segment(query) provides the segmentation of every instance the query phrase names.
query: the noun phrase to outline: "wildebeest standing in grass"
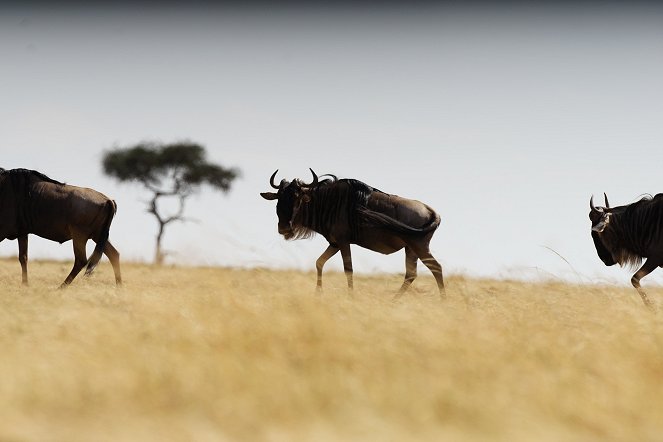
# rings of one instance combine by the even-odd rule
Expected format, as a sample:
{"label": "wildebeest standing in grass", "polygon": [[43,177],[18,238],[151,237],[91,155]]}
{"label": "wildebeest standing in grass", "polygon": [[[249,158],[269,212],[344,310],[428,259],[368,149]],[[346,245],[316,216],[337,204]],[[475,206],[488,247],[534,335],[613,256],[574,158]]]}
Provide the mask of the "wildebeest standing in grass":
{"label": "wildebeest standing in grass", "polygon": [[[72,239],[75,259],[73,268],[61,286],[69,285],[87,263],[86,275],[90,274],[98,263],[103,252],[109,258],[115,274],[116,284],[121,285],[119,253],[108,240],[110,226],[116,211],[116,203],[104,195],[92,189],[73,186],[56,181],[37,171],[22,169],[5,170],[0,168],[0,241],[4,239],[18,239],[19,249],[19,259],[22,269],[22,282],[27,285],[28,234],[34,234],[43,238],[62,243]],[[86,243],[90,238],[97,243],[89,262],[86,256]]]}
{"label": "wildebeest standing in grass", "polygon": [[592,229],[591,233],[598,255],[607,267],[616,264],[638,267],[645,258],[644,263],[631,278],[631,283],[637,290],[646,306],[653,308],[652,303],[640,285],[640,280],[658,267],[663,265],[663,194],[658,194],[653,197],[645,197],[635,203],[611,208],[605,194],[605,207],[595,206],[591,197],[589,217],[592,223]]}
{"label": "wildebeest standing in grass", "polygon": [[313,233],[320,233],[330,244],[316,262],[318,290],[322,288],[322,272],[325,262],[340,250],[349,289],[353,288],[353,274],[350,243],[384,254],[390,254],[405,248],[406,274],[398,295],[402,294],[417,276],[417,259],[421,260],[434,275],[441,297],[445,296],[442,267],[429,251],[429,243],[440,222],[440,217],[433,209],[421,202],[385,193],[354,179],[338,179],[330,174],[331,179],[319,180],[312,168],[313,182],[307,185],[298,178],[290,182],[283,179],[278,186],[273,182],[277,171],[270,177],[270,185],[278,192],[265,192],[260,195],[267,200],[277,200],[278,231],[286,240],[310,237]]}

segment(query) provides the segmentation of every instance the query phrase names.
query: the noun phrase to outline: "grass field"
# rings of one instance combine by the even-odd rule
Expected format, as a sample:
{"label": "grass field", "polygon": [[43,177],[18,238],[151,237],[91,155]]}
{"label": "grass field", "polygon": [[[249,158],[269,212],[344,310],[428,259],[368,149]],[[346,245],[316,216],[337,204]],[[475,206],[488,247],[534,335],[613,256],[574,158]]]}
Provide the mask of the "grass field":
{"label": "grass field", "polygon": [[[124,263],[125,287],[116,291],[109,263],[103,260],[93,279],[78,278],[68,290],[54,290],[68,273],[71,263],[31,262],[29,288],[20,287],[20,265],[14,260],[0,260],[0,349],[0,440],[68,441],[167,440],[207,441],[228,440],[395,440],[580,441],[593,440],[650,441],[663,439],[663,312],[655,315],[644,308],[636,292],[630,288],[447,278],[448,301],[440,302],[431,276],[423,274],[399,302],[390,301],[402,278],[398,275],[356,277],[354,297],[347,295],[343,274],[325,274],[326,291],[321,297],[314,294],[314,273],[210,268],[157,267]],[[663,291],[649,288],[652,299],[663,304]]]}

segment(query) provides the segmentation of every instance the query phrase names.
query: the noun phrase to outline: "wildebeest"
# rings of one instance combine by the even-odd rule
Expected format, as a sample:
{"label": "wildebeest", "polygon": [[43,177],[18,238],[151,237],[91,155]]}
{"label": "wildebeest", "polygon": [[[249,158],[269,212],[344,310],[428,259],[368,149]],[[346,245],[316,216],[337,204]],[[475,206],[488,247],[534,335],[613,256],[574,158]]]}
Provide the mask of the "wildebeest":
{"label": "wildebeest", "polygon": [[432,208],[421,202],[385,193],[355,179],[338,179],[333,175],[327,175],[330,179],[319,180],[312,168],[313,182],[307,184],[298,179],[292,181],[282,180],[278,186],[273,182],[278,169],[270,177],[269,183],[277,192],[265,192],[260,195],[267,200],[277,200],[278,231],[286,240],[310,237],[313,233],[320,233],[330,244],[316,262],[318,290],[322,288],[322,272],[325,262],[340,250],[349,289],[353,288],[353,274],[350,243],[384,254],[390,254],[405,248],[406,275],[398,294],[402,294],[417,276],[417,259],[421,260],[434,275],[441,297],[445,296],[442,267],[429,251],[429,243],[440,222],[440,217]]}
{"label": "wildebeest", "polygon": [[640,280],[658,267],[663,265],[663,194],[658,194],[653,197],[647,196],[632,204],[610,208],[606,194],[604,207],[594,205],[593,198],[590,198],[590,210],[589,217],[592,223],[592,229],[591,233],[598,255],[607,267],[617,263],[623,266],[627,265],[636,268],[646,259],[644,263],[631,278],[631,283],[637,290],[646,306],[653,308],[652,303],[640,285]]}
{"label": "wildebeest", "polygon": [[[22,282],[27,285],[28,233],[61,243],[72,239],[75,259],[73,268],[60,287],[68,286],[87,263],[86,275],[90,274],[98,263],[103,252],[109,258],[115,274],[116,284],[121,285],[121,278],[118,252],[108,240],[110,226],[116,211],[116,203],[104,195],[92,189],[73,186],[56,181],[37,171],[24,169],[7,170],[0,168],[0,242],[4,239],[18,239],[19,249],[19,259],[22,270]],[[88,262],[86,255],[86,244],[89,238],[95,241],[96,246]]]}

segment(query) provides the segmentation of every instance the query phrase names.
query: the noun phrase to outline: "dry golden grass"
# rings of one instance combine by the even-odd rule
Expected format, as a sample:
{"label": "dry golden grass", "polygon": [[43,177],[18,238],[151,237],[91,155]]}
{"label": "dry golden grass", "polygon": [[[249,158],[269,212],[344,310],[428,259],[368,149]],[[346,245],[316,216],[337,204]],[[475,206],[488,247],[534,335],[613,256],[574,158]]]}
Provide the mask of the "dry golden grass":
{"label": "dry golden grass", "polygon": [[[663,433],[663,316],[646,311],[634,290],[626,288],[448,278],[448,301],[439,302],[432,277],[422,275],[400,302],[391,302],[392,293],[400,285],[400,276],[357,277],[355,297],[347,296],[343,274],[328,274],[325,294],[315,296],[313,273],[207,268],[159,268],[124,263],[125,288],[116,291],[109,264],[103,261],[93,279],[78,278],[68,290],[54,290],[68,272],[70,263],[31,262],[31,287],[20,287],[20,268],[16,260],[0,260],[1,305],[0,312],[0,440],[72,441],[163,440],[471,440],[510,441],[661,440]],[[653,299],[661,303],[663,291],[649,289]]]}

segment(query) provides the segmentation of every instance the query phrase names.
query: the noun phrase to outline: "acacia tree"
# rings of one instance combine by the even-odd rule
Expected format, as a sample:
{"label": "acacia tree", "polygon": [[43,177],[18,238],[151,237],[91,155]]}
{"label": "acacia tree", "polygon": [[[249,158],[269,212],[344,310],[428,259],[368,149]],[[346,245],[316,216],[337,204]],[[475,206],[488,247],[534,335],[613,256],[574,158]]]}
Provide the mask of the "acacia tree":
{"label": "acacia tree", "polygon": [[[219,165],[207,162],[205,148],[201,145],[190,142],[180,142],[168,144],[145,142],[126,148],[116,148],[105,152],[102,161],[104,173],[122,182],[136,182],[141,184],[154,195],[147,204],[147,211],[155,216],[158,223],[158,231],[156,239],[155,264],[162,264],[166,255],[161,244],[166,226],[177,221],[185,221],[184,213],[186,200],[205,183],[214,189],[226,192],[230,189],[231,183],[240,174],[236,168],[225,168]],[[163,198],[177,199],[178,208],[174,213],[166,214],[159,207],[159,201]]]}

